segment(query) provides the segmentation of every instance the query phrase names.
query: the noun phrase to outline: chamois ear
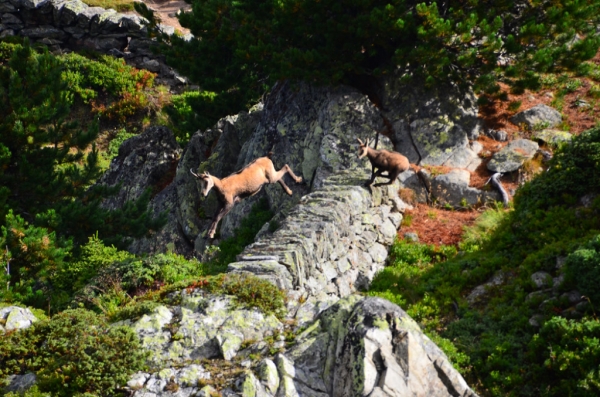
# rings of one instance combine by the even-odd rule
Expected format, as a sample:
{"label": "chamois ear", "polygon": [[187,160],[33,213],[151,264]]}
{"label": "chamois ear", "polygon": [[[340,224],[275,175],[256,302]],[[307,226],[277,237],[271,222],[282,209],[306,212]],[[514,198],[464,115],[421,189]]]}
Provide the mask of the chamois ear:
{"label": "chamois ear", "polygon": [[366,147],[369,147],[370,143],[371,143],[370,140],[371,142],[370,138],[367,138],[365,144]]}
{"label": "chamois ear", "polygon": [[356,138],[360,145],[363,146],[364,146],[364,143],[358,138]]}

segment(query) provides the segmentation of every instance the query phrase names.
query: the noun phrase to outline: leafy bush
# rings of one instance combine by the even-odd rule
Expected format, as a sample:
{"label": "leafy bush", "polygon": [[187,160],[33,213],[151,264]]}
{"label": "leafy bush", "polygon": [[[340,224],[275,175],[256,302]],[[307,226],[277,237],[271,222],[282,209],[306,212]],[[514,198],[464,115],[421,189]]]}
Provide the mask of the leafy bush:
{"label": "leafy bush", "polygon": [[600,369],[598,365],[600,361],[600,321],[596,319],[585,319],[578,321],[555,317],[543,325],[538,334],[534,336],[530,344],[530,357],[532,361],[537,363],[533,376],[529,381],[540,386],[538,396],[591,396],[600,394]]}
{"label": "leafy bush", "polygon": [[236,302],[242,306],[252,308],[254,307],[260,309],[263,313],[276,315],[280,320],[285,314],[285,293],[277,288],[272,283],[255,276],[230,274],[226,275],[218,275],[209,278],[199,284],[212,293],[232,295],[236,297]]}
{"label": "leafy bush", "polygon": [[68,310],[56,315],[48,322],[35,325],[25,330],[11,333],[0,339],[0,367],[4,374],[16,373],[35,372],[38,378],[38,387],[41,392],[50,392],[55,396],[72,396],[78,393],[88,393],[102,395],[110,395],[126,382],[131,374],[143,368],[146,354],[140,347],[136,334],[130,329],[123,327],[111,327],[100,317],[91,312],[82,309]]}
{"label": "leafy bush", "polygon": [[171,104],[164,109],[169,117],[172,124],[174,133],[179,143],[184,144],[188,142],[192,134],[198,130],[204,130],[213,126],[222,114],[226,113],[226,109],[219,109],[225,105],[218,98],[217,94],[213,92],[203,91],[189,91],[171,97]]}
{"label": "leafy bush", "polygon": [[65,266],[71,250],[71,244],[67,241],[62,246],[58,244],[55,233],[44,228],[30,225],[19,216],[10,211],[6,216],[6,225],[1,227],[0,246],[5,247],[6,251],[2,264],[5,269],[0,278],[7,287],[0,289],[0,297],[6,301],[19,302],[44,307],[48,307],[54,288],[53,278],[58,269]]}
{"label": "leafy bush", "polygon": [[116,136],[110,141],[108,149],[105,154],[108,160],[112,160],[113,158],[117,157],[120,146],[128,139],[137,135],[138,134],[128,132],[123,128],[117,132]]}
{"label": "leafy bush", "polygon": [[521,188],[515,196],[514,203],[515,207],[522,211],[546,210],[552,206],[563,205],[572,207],[576,204],[577,200],[587,194],[600,194],[600,179],[596,177],[600,172],[600,128],[594,128],[580,134],[572,139],[571,143],[563,146],[556,152],[547,171]]}
{"label": "leafy bush", "polygon": [[568,256],[565,264],[566,274],[570,280],[576,287],[579,292],[588,297],[594,306],[600,307],[600,290],[598,287],[600,284],[600,235],[597,235],[588,242]]}

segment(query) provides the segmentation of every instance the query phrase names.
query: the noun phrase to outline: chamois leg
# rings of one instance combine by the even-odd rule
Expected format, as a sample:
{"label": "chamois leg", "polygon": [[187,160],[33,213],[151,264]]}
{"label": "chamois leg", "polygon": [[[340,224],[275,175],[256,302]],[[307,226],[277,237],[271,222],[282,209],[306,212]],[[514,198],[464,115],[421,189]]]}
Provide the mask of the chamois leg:
{"label": "chamois leg", "polygon": [[286,192],[288,195],[292,195],[292,192],[282,179],[285,174],[287,173],[298,183],[302,182],[302,178],[296,176],[288,165],[286,163],[279,171],[275,171],[275,169],[269,170],[268,171],[266,176],[269,183],[273,183],[278,182]]}
{"label": "chamois leg", "polygon": [[[386,171],[384,170],[379,170],[377,171],[372,173],[371,179],[364,185],[367,186],[371,186],[373,183],[376,177],[382,176],[382,173]],[[376,185],[374,186],[379,186],[377,185]]]}
{"label": "chamois leg", "polygon": [[230,203],[226,203],[217,213],[214,218],[212,223],[209,229],[208,237],[212,239],[213,238],[217,228],[217,226],[220,220],[232,209],[234,205],[234,201],[232,200],[231,199]]}
{"label": "chamois leg", "polygon": [[379,175],[390,179],[389,180],[389,181],[385,183],[379,183],[374,185],[375,187],[380,186],[389,185],[393,183],[400,174],[403,171],[397,170],[392,171],[394,172],[388,171],[388,175]]}
{"label": "chamois leg", "polygon": [[286,192],[287,194],[291,196],[293,193],[285,183],[282,178],[277,181],[279,183]]}

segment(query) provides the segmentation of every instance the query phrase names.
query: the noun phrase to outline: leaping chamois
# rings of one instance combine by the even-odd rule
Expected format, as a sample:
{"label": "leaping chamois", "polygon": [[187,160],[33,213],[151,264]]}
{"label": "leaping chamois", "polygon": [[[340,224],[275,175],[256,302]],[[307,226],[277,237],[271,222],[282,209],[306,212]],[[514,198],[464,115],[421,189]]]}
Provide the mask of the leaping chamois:
{"label": "leaping chamois", "polygon": [[264,184],[272,184],[278,182],[289,196],[292,192],[282,179],[287,172],[297,183],[302,183],[302,178],[296,176],[286,163],[279,171],[276,171],[269,155],[268,157],[262,157],[257,159],[241,170],[222,179],[213,176],[206,172],[200,175],[196,174],[190,169],[193,176],[200,180],[202,187],[202,193],[205,198],[214,186],[219,202],[219,206],[208,232],[208,237],[212,239],[216,231],[218,222],[231,210],[236,203],[247,197],[253,196],[259,192]]}

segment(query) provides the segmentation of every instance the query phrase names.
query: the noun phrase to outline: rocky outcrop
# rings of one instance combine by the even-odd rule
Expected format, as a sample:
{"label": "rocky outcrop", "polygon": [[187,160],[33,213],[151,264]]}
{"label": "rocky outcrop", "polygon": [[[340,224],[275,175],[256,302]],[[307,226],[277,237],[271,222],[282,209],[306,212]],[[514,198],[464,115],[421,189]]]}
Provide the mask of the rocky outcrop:
{"label": "rocky outcrop", "polygon": [[[0,0],[0,37],[11,36],[19,36],[28,37],[31,41],[47,45],[53,50],[71,50],[90,49],[102,53],[124,58],[128,63],[139,68],[144,68],[159,74],[158,82],[174,87],[188,83],[186,79],[164,63],[164,57],[151,53],[150,48],[153,42],[147,38],[147,28],[144,23],[145,19],[133,14],[125,15],[114,10],[97,7],[91,7],[79,0]],[[175,29],[159,24],[159,29],[168,34],[173,34]]]}
{"label": "rocky outcrop", "polygon": [[[417,324],[399,307],[383,299],[351,295],[322,311],[316,320],[296,336],[293,346],[286,349],[282,338],[276,338],[270,347],[266,342],[247,339],[243,349],[238,349],[234,354],[241,358],[232,362],[231,373],[236,374],[219,393],[224,396],[256,397],[291,396],[305,397],[350,396],[471,396],[476,396],[440,349],[422,333]],[[234,328],[238,341],[245,332],[247,337],[258,329],[260,324],[270,323],[262,317],[260,321],[254,322],[257,312],[225,311],[227,306],[220,305],[221,315],[214,315],[215,322],[197,317],[193,323],[191,318],[200,306],[195,301],[185,322],[182,317],[172,321],[177,310],[190,306],[185,303],[178,309],[159,308],[152,316],[145,316],[134,325],[143,336],[145,342],[158,340],[147,336],[149,332],[155,335],[167,329],[176,331],[170,342],[163,342],[160,346],[169,346],[170,353],[163,357],[172,364],[152,374],[138,372],[127,384],[135,397],[162,397],[210,395],[205,385],[223,374],[212,372],[200,364],[185,364],[186,358],[181,356],[181,346],[189,341],[196,343],[196,348],[187,350],[199,355],[212,355],[224,350],[217,345],[226,340]],[[199,341],[211,341],[206,335],[227,323],[222,334],[213,338],[214,347],[208,350],[199,345]],[[206,315],[215,307],[214,303],[208,303]],[[274,355],[264,354],[274,349],[280,351]],[[271,320],[273,329],[277,329],[277,321]],[[231,328],[236,319],[237,327]],[[242,327],[250,322],[248,329]]]}
{"label": "rocky outcrop", "polygon": [[229,264],[228,271],[236,273],[250,273],[269,280],[280,288],[315,297],[326,295],[343,297],[369,285],[375,273],[382,269],[387,255],[387,247],[394,241],[403,216],[398,210],[401,205],[397,196],[398,184],[372,189],[372,193],[360,186],[369,175],[364,173],[345,171],[330,176],[323,181],[324,186],[312,193],[303,197],[282,222],[277,231],[265,235],[249,246],[238,257],[240,261]]}
{"label": "rocky outcrop", "polygon": [[118,155],[111,163],[109,168],[99,180],[98,184],[110,187],[121,186],[116,195],[104,199],[102,206],[108,209],[122,208],[127,201],[136,200],[143,194],[146,189],[151,189],[154,194],[160,192],[173,181],[181,150],[173,134],[168,128],[161,126],[151,126],[141,134],[128,139],[119,147]]}

